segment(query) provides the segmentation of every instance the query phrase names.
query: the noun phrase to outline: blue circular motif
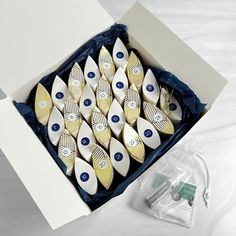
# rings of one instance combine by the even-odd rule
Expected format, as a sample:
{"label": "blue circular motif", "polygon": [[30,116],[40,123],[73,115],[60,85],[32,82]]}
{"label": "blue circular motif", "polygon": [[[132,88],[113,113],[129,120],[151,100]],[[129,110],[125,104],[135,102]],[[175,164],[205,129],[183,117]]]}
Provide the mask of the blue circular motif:
{"label": "blue circular motif", "polygon": [[113,115],[111,118],[112,122],[116,123],[119,122],[120,118],[118,115]]}
{"label": "blue circular motif", "polygon": [[62,99],[64,96],[65,95],[61,92],[57,92],[56,95],[55,95],[57,99]]}
{"label": "blue circular motif", "polygon": [[83,183],[84,182],[88,181],[89,177],[89,174],[86,172],[82,172],[80,176],[80,179]]}
{"label": "blue circular motif", "polygon": [[116,56],[117,58],[122,59],[124,57],[124,53],[120,51],[118,52],[117,52]]}
{"label": "blue circular motif", "polygon": [[122,89],[124,87],[124,83],[119,81],[119,82],[116,83],[116,87],[119,89]]}
{"label": "blue circular motif", "polygon": [[52,131],[56,132],[57,131],[60,129],[60,125],[58,123],[54,123],[51,127]]}
{"label": "blue circular motif", "polygon": [[115,152],[114,159],[117,161],[121,161],[123,158],[123,154],[119,152],[117,152],[116,154]]}
{"label": "blue circular motif", "polygon": [[154,91],[154,86],[152,84],[148,84],[146,87],[146,90],[150,92]]}
{"label": "blue circular motif", "polygon": [[144,132],[144,136],[148,138],[152,137],[153,133],[153,131],[149,129],[146,129]]}
{"label": "blue circular motif", "polygon": [[85,99],[84,102],[85,107],[86,106],[90,106],[92,102],[90,99]]}
{"label": "blue circular motif", "polygon": [[170,103],[169,106],[170,111],[173,111],[177,109],[177,105],[173,103]]}
{"label": "blue circular motif", "polygon": [[90,142],[89,138],[85,137],[81,139],[81,144],[85,146],[87,146]]}
{"label": "blue circular motif", "polygon": [[95,73],[91,71],[91,72],[88,73],[87,76],[92,79],[93,78],[95,77]]}

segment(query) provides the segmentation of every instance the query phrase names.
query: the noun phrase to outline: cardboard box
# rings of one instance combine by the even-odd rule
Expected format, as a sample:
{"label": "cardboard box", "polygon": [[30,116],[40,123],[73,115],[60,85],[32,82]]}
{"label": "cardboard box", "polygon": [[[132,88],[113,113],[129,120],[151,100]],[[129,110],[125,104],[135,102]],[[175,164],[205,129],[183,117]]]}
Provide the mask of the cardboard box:
{"label": "cardboard box", "polygon": [[[6,31],[4,40],[7,45],[1,44],[1,87],[8,97],[0,101],[0,131],[0,146],[14,169],[47,220],[51,227],[55,229],[83,215],[87,215],[91,212],[87,205],[81,200],[76,190],[64,175],[46,149],[13,105],[12,100],[24,102],[33,86],[45,75],[57,68],[73,51],[93,36],[114,24],[113,20],[97,1],[83,1],[73,0],[69,2],[64,0],[59,2],[55,0],[50,1],[45,4],[40,1],[35,2],[24,0],[18,3],[10,1],[5,3],[0,14],[4,20],[0,22],[0,28]],[[203,103],[208,103],[208,110],[226,84],[226,80],[194,52],[159,20],[140,4],[136,3],[119,22],[127,25],[131,46],[138,49],[146,63],[157,66],[170,71],[192,88]],[[13,4],[14,17],[6,21],[9,10]],[[31,11],[27,11],[27,15],[21,16],[20,11],[26,13],[25,7]],[[27,30],[21,30],[21,25],[28,26]],[[52,66],[56,61],[60,61]]]}

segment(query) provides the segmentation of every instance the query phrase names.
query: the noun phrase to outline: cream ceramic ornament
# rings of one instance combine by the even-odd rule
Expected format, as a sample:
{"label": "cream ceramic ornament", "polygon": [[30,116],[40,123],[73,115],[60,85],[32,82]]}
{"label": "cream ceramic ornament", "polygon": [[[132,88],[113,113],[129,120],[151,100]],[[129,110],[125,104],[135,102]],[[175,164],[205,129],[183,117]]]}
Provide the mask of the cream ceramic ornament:
{"label": "cream ceramic ornament", "polygon": [[162,87],[161,89],[160,102],[160,106],[161,110],[165,113],[174,124],[178,124],[182,119],[182,110],[180,106],[180,105],[176,99],[166,88]]}
{"label": "cream ceramic ornament", "polygon": [[78,104],[74,98],[71,94],[68,94],[65,100],[64,113],[64,117],[66,129],[72,134],[74,138],[76,138],[82,121],[81,113],[80,113]]}
{"label": "cream ceramic ornament", "polygon": [[145,153],[145,148],[143,142],[141,138],[138,134],[133,127],[132,127],[127,123],[125,123],[123,131],[123,141],[127,150],[132,158],[137,161],[141,163],[145,162],[144,161]]}
{"label": "cream ceramic ornament", "polygon": [[142,87],[143,96],[144,100],[154,105],[157,105],[158,99],[159,101],[160,91],[159,86],[155,77],[151,69],[148,69],[144,78],[143,84]]}
{"label": "cream ceramic ornament", "polygon": [[91,195],[94,195],[97,191],[98,183],[96,175],[94,169],[86,162],[79,158],[76,158],[75,161],[75,168],[74,166],[75,174],[76,178],[79,185],[82,189]]}
{"label": "cream ceramic ornament", "polygon": [[171,121],[166,115],[166,114],[161,111],[160,109],[153,105],[147,102],[143,102],[143,108],[145,117],[157,130],[159,132],[170,135],[174,133],[175,131],[174,127]]}
{"label": "cream ceramic ornament", "polygon": [[116,40],[116,41],[113,48],[113,59],[115,64],[117,68],[122,67],[123,69],[126,68],[128,60],[129,54],[128,56],[128,51],[124,44],[119,37]]}
{"label": "cream ceramic ornament", "polygon": [[75,63],[73,66],[69,75],[68,83],[68,87],[69,91],[73,96],[76,102],[78,103],[82,94],[85,85],[85,81],[84,77],[83,72],[81,69],[81,68],[77,62],[75,62]]}
{"label": "cream ceramic ornament", "polygon": [[125,97],[125,95],[128,89],[128,80],[126,75],[124,71],[121,67],[119,67],[116,72],[113,79],[112,84],[112,88],[114,95],[120,104],[123,105]]}
{"label": "cream ceramic ornament", "polygon": [[115,66],[112,58],[108,50],[103,46],[102,47],[100,50],[99,57],[98,62],[99,60],[99,67],[101,74],[104,74],[105,76],[111,84],[113,77],[115,73]]}
{"label": "cream ceramic ornament", "polygon": [[114,171],[109,156],[103,148],[98,145],[95,144],[94,147],[92,154],[92,159],[93,167],[97,177],[103,186],[107,189],[109,189],[111,186],[113,179],[114,175]]}
{"label": "cream ceramic ornament", "polygon": [[125,122],[125,117],[124,112],[121,106],[116,99],[114,99],[111,106],[109,111],[108,114],[108,123],[111,129],[117,138],[119,139],[121,135]]}
{"label": "cream ceramic ornament", "polygon": [[95,91],[97,87],[98,81],[100,78],[100,72],[98,66],[95,61],[94,61],[92,57],[88,56],[85,64],[84,71],[84,75],[86,82],[90,85],[93,90],[94,91]]}
{"label": "cream ceramic ornament", "polygon": [[96,91],[96,99],[98,108],[102,111],[102,113],[106,116],[110,108],[113,98],[111,87],[109,83],[104,75],[102,75],[102,76],[99,80]]}
{"label": "cream ceramic ornament", "polygon": [[72,175],[75,159],[78,155],[77,147],[76,143],[74,139],[69,132],[65,129],[62,134],[59,141],[58,152],[58,154],[61,159],[64,163],[66,167],[66,174],[70,176]]}
{"label": "cream ceramic ornament", "polygon": [[128,60],[127,69],[128,81],[129,79],[130,84],[134,83],[139,92],[141,89],[144,77],[144,74],[143,67],[140,61],[137,56],[136,56],[134,52],[131,51],[130,56]]}
{"label": "cream ceramic ornament", "polygon": [[82,124],[81,124],[77,139],[77,145],[80,153],[84,158],[86,161],[90,162],[91,160],[91,156],[93,149],[93,145],[96,144],[96,140],[92,130],[88,124],[87,125],[86,121],[82,121]]}
{"label": "cream ceramic ornament", "polygon": [[138,133],[145,145],[149,147],[149,148],[156,149],[161,143],[160,137],[158,132],[152,124],[146,120],[140,117],[137,120],[137,127]]}
{"label": "cream ceramic ornament", "polygon": [[79,105],[80,111],[84,118],[89,122],[90,122],[91,114],[96,104],[96,99],[93,91],[89,85],[90,84],[86,84],[83,91],[80,101]]}
{"label": "cream ceramic ornament", "polygon": [[58,143],[61,135],[65,128],[64,121],[64,119],[60,111],[54,106],[51,113],[48,124],[48,135],[51,142],[54,146],[57,146]]}
{"label": "cream ceramic ornament", "polygon": [[116,171],[122,175],[122,176],[126,177],[130,166],[130,158],[128,153],[125,147],[117,140],[113,138],[111,138],[110,145],[110,156],[112,165]]}
{"label": "cream ceramic ornament", "polygon": [[138,92],[134,84],[131,84],[131,85],[127,92],[125,97],[124,108],[124,112],[127,122],[132,126],[136,124],[137,119],[140,115],[141,107],[141,100]]}
{"label": "cream ceramic ornament", "polygon": [[102,112],[96,107],[95,107],[92,113],[91,117],[91,121],[92,129],[94,133],[96,139],[101,145],[107,149],[108,149],[111,137],[111,130],[109,126],[108,122],[106,118]]}
{"label": "cream ceramic ornament", "polygon": [[46,125],[48,122],[49,117],[51,112],[52,106],[52,102],[50,94],[48,92],[42,84],[38,83],[36,92],[35,101],[35,112],[37,119],[41,124]]}
{"label": "cream ceramic ornament", "polygon": [[63,112],[65,99],[67,97],[68,91],[67,85],[65,83],[59,76],[56,76],[53,83],[52,88],[51,95],[53,103],[61,112]]}

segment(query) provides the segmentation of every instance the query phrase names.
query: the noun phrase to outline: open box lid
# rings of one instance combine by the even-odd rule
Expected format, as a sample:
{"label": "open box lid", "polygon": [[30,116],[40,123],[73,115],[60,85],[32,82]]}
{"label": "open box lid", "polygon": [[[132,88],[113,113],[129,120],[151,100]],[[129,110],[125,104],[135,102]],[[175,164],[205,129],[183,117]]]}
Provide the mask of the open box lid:
{"label": "open box lid", "polygon": [[[97,2],[91,1],[83,2],[83,6],[76,0],[70,1],[70,6],[67,5],[68,1],[45,1],[43,6],[40,2],[33,3],[29,0],[24,0],[19,3],[10,4],[12,0],[6,5],[13,6],[17,4],[23,5],[29,9],[35,9],[35,23],[30,24],[28,31],[24,34],[25,40],[31,39],[25,43],[22,37],[19,42],[15,44],[13,49],[9,46],[8,66],[6,61],[2,72],[5,77],[3,88],[7,94],[11,94],[19,85],[16,78],[20,77],[21,85],[25,84],[53,64],[63,58],[70,52],[92,36],[104,30],[113,23],[112,19],[101,7]],[[1,113],[0,120],[0,146],[13,167],[28,190],[50,225],[54,229],[90,212],[87,206],[80,198],[74,187],[70,184],[42,144],[31,129],[20,115],[9,97],[0,102],[0,109]],[[210,104],[215,100],[226,83],[225,79],[223,78],[154,16],[137,2],[121,20],[122,23],[127,24],[132,46],[137,48],[149,63],[153,62],[174,73],[194,90],[203,102]],[[27,12],[22,6],[17,6],[23,11],[22,15],[28,14],[24,20],[13,17],[15,20],[8,19],[13,27],[19,35],[21,31],[17,29],[26,21],[34,17],[34,13]],[[0,46],[3,52],[0,56],[2,62],[7,51],[6,42]],[[5,17],[9,12],[5,7],[0,9]],[[11,27],[7,30],[11,42]],[[51,46],[51,51],[41,52],[45,48],[49,49]],[[0,26],[4,25],[1,21],[2,17],[0,12]],[[61,28],[66,29],[68,36]],[[47,38],[41,34],[52,36]],[[36,23],[38,29],[33,29]],[[9,62],[13,57],[15,62]],[[17,52],[16,59],[13,52]],[[67,15],[61,19],[62,14]],[[40,25],[41,15],[43,19]],[[17,67],[14,63],[20,63]],[[32,43],[33,39],[37,44]]]}
{"label": "open box lid", "polygon": [[37,1],[25,0],[19,1],[9,0],[0,2],[0,27],[1,31],[0,46],[0,54],[1,72],[0,87],[8,96],[10,94],[49,67],[57,62],[76,49],[80,45],[96,34],[114,23],[114,20],[96,0],[91,1],[65,0]]}

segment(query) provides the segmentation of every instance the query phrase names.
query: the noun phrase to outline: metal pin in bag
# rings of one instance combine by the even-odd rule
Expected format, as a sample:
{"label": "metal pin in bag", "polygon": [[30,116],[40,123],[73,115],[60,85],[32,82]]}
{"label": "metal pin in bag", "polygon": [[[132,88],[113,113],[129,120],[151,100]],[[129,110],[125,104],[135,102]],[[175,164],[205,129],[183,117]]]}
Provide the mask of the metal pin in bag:
{"label": "metal pin in bag", "polygon": [[50,95],[43,85],[40,83],[38,83],[36,92],[35,101],[35,112],[37,120],[42,124],[45,125],[48,123],[49,118],[52,108],[52,100]]}
{"label": "metal pin in bag", "polygon": [[68,83],[68,87],[69,91],[73,96],[76,102],[78,103],[82,94],[85,85],[85,81],[82,69],[81,68],[77,62],[76,61],[72,68],[69,75]]}

